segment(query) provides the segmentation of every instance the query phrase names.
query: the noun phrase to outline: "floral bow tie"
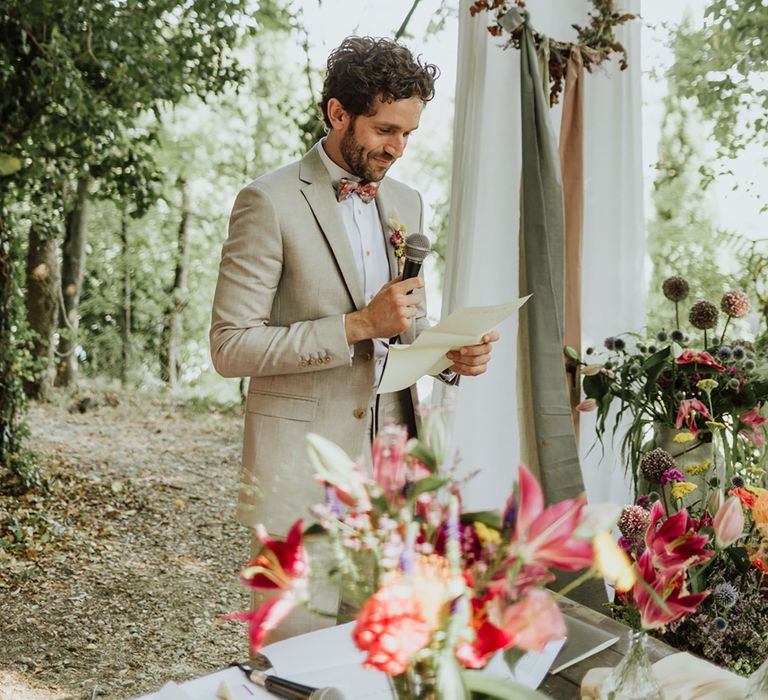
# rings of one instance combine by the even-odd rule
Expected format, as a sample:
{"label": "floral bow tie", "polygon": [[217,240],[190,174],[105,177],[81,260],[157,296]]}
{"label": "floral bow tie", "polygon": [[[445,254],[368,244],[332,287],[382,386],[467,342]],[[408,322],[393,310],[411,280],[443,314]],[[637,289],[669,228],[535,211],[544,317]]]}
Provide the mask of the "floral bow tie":
{"label": "floral bow tie", "polygon": [[336,185],[336,191],[337,201],[341,202],[348,198],[351,194],[356,193],[364,203],[370,203],[375,197],[379,186],[379,182],[373,182],[362,180],[358,182],[350,180],[346,178],[342,178]]}

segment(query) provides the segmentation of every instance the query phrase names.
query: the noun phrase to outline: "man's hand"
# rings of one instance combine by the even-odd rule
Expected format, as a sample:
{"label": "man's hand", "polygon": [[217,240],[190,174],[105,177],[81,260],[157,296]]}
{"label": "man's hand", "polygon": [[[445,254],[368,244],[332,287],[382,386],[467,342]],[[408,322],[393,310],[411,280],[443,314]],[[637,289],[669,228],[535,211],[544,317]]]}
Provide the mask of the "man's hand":
{"label": "man's hand", "polygon": [[491,331],[483,336],[481,343],[475,345],[465,346],[447,353],[446,357],[455,363],[448,369],[462,376],[477,376],[485,373],[491,354],[491,344],[499,339],[499,335],[495,331]]}
{"label": "man's hand", "polygon": [[397,336],[409,328],[418,311],[417,307],[423,300],[422,294],[408,293],[425,285],[419,276],[405,280],[396,279],[385,284],[365,308],[348,314],[345,318],[345,329],[348,346],[363,340],[377,338],[389,338]]}

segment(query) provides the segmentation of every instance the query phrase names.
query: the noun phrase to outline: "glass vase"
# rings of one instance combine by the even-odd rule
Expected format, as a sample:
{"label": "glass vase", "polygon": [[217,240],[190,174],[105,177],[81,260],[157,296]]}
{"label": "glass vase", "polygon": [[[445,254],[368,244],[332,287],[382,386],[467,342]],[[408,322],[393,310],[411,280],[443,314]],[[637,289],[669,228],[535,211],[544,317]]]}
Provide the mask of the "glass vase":
{"label": "glass vase", "polygon": [[414,661],[404,673],[390,678],[394,698],[401,700],[465,700],[467,695],[461,680],[458,664],[450,657],[443,656],[440,660],[430,655]]}
{"label": "glass vase", "polygon": [[663,700],[661,689],[653,673],[646,646],[647,638],[645,632],[632,630],[630,636],[629,647],[622,661],[613,669],[600,688],[600,700]]}
{"label": "glass vase", "polygon": [[748,679],[745,691],[745,700],[768,700],[768,658],[762,664]]}

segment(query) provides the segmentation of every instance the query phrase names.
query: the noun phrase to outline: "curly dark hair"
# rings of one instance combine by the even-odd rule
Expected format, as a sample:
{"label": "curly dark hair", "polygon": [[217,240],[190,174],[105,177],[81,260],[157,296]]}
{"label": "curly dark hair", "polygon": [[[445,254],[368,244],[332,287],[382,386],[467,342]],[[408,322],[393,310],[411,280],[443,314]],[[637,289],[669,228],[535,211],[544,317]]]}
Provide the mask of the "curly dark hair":
{"label": "curly dark hair", "polygon": [[327,70],[320,105],[326,125],[330,127],[327,111],[328,101],[332,98],[338,99],[347,111],[355,116],[371,114],[374,101],[378,95],[387,102],[419,96],[426,103],[434,97],[434,83],[440,73],[436,65],[421,62],[421,57],[415,58],[408,48],[390,39],[352,36],[347,38],[330,55],[327,62]]}

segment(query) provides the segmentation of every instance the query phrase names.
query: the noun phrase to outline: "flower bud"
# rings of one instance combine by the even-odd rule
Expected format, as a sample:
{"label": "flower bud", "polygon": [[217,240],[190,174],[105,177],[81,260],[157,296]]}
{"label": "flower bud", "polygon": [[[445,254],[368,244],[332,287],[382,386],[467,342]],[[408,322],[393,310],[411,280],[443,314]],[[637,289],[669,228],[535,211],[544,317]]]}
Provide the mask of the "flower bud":
{"label": "flower bud", "polygon": [[598,404],[596,400],[592,398],[588,398],[581,402],[576,406],[576,409],[581,412],[586,412],[596,410],[598,406]]}
{"label": "flower bud", "polygon": [[727,499],[717,512],[714,518],[713,526],[716,544],[721,548],[730,546],[741,536],[744,528],[744,518],[741,504],[738,498],[732,496]]}
{"label": "flower bud", "polygon": [[713,518],[724,504],[724,492],[720,489],[713,489],[708,496],[706,506],[708,511]]}

